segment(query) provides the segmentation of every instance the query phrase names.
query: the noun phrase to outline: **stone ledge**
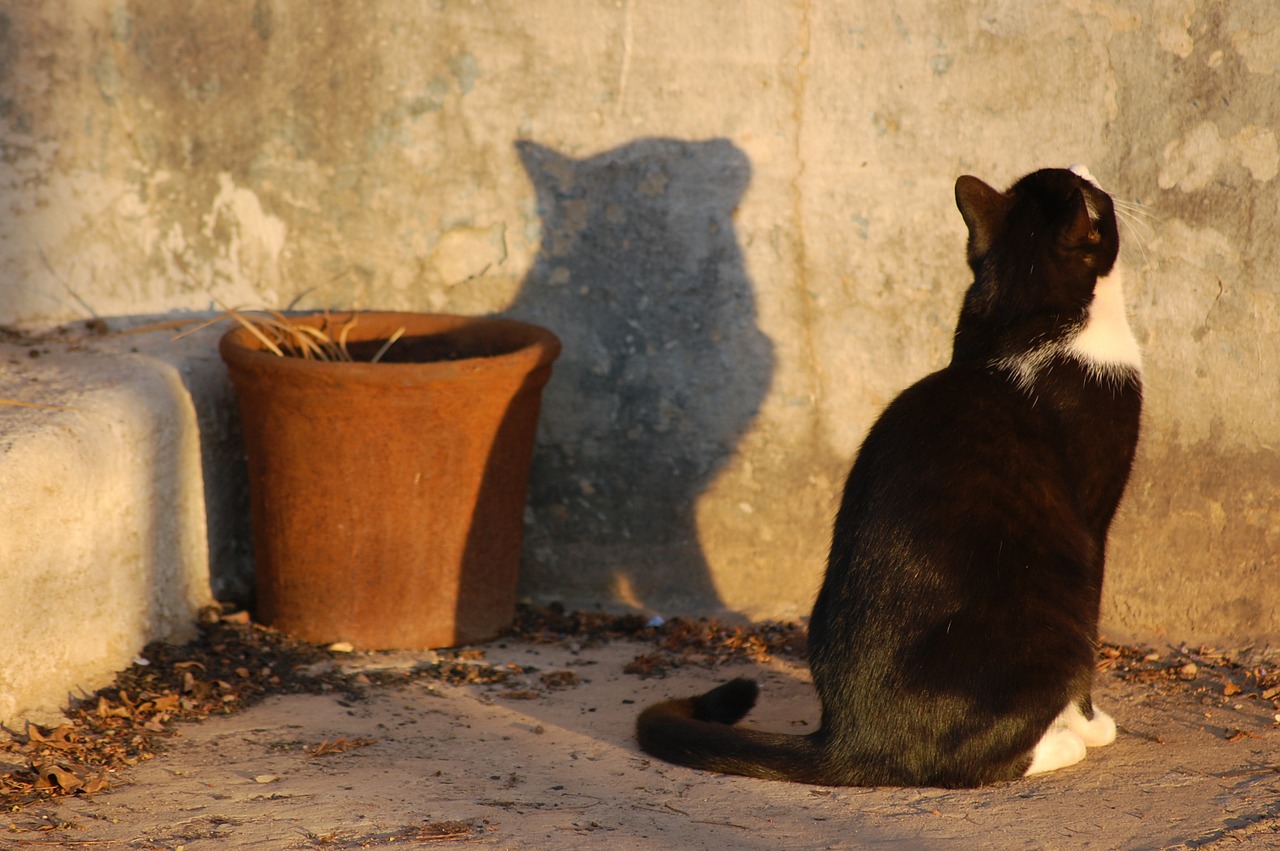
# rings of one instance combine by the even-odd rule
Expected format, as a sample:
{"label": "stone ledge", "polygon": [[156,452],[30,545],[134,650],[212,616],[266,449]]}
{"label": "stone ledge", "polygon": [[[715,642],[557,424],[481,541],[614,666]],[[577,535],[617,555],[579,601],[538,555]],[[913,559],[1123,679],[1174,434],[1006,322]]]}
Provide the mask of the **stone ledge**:
{"label": "stone ledge", "polygon": [[236,590],[248,582],[217,575],[211,587],[210,563],[223,564],[231,548],[246,551],[249,543],[226,539],[238,513],[220,504],[235,493],[235,471],[227,472],[228,453],[213,444],[234,440],[225,403],[231,392],[216,350],[217,328],[175,342],[172,329],[147,333],[12,341],[0,345],[0,398],[56,407],[0,407],[0,589],[0,622],[5,623],[7,640],[0,645],[0,723],[54,717],[70,696],[103,686],[151,640],[181,640],[190,634],[198,608],[213,602],[215,591]]}

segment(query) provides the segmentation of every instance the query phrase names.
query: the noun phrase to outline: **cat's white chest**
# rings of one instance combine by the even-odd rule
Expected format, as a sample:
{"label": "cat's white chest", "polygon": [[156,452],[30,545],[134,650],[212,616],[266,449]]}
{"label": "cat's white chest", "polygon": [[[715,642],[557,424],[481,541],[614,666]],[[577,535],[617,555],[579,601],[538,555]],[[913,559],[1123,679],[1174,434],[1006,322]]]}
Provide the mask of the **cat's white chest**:
{"label": "cat's white chest", "polygon": [[1129,370],[1141,372],[1141,351],[1129,325],[1125,310],[1121,271],[1117,265],[1107,277],[1098,279],[1086,321],[1080,330],[1067,345],[1067,352],[1092,368],[1105,372]]}

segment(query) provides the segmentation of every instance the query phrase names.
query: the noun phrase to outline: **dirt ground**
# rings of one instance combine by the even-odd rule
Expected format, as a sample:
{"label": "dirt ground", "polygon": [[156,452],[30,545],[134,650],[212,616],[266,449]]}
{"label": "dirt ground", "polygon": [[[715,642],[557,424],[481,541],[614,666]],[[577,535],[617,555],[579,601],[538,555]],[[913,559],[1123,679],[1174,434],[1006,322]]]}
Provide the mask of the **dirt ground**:
{"label": "dirt ground", "polygon": [[[809,731],[819,716],[795,629],[766,633],[673,626],[595,634],[538,627],[468,652],[368,653],[260,646],[267,662],[249,671],[231,635],[261,636],[262,629],[243,624],[211,636],[196,650],[148,648],[154,659],[85,703],[80,725],[15,734],[5,757],[6,823],[0,831],[0,848],[252,849],[367,848],[453,843],[488,848],[822,849],[826,848],[1249,849],[1280,848],[1280,728],[1273,669],[1255,652],[1225,654],[1206,648],[1108,648],[1101,653],[1097,700],[1121,725],[1118,740],[1070,769],[974,791],[812,787],[700,773],[651,760],[637,750],[631,732],[637,710],[652,700],[699,691],[733,676],[755,676],[763,683],[760,704],[747,723],[774,730]],[[114,755],[93,748],[101,740],[120,740]],[[175,676],[172,692],[161,686],[159,669]],[[253,704],[224,715],[219,704]],[[250,689],[263,678],[276,688]],[[219,657],[231,667],[213,673]]]}

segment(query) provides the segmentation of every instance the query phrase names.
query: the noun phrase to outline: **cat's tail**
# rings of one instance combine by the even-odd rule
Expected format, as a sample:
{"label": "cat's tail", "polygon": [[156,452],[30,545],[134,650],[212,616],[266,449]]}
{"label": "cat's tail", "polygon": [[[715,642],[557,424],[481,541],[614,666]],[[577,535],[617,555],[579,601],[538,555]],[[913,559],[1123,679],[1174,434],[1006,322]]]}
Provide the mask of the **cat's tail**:
{"label": "cat's tail", "polygon": [[738,678],[696,697],[671,700],[648,706],[637,719],[636,735],[641,748],[651,755],[672,763],[715,772],[822,785],[850,785],[848,781],[830,776],[821,732],[804,736],[769,733],[733,726],[754,707],[759,688],[754,680]]}

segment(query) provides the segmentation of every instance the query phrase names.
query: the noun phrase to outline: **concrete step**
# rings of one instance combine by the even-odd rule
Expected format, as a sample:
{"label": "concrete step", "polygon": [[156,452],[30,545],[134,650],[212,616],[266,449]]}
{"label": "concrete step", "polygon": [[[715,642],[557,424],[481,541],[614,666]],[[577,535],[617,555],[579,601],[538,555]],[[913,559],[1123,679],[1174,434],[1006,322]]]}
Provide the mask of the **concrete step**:
{"label": "concrete step", "polygon": [[198,610],[218,598],[243,596],[251,585],[245,485],[234,412],[235,399],[216,349],[221,325],[176,340],[174,328],[139,319],[107,319],[108,334],[82,326],[0,342],[0,399],[48,407],[0,406],[0,621],[6,628],[0,647],[0,722],[10,725],[26,720],[51,720],[71,696],[104,686],[153,639],[179,641],[191,633]]}

